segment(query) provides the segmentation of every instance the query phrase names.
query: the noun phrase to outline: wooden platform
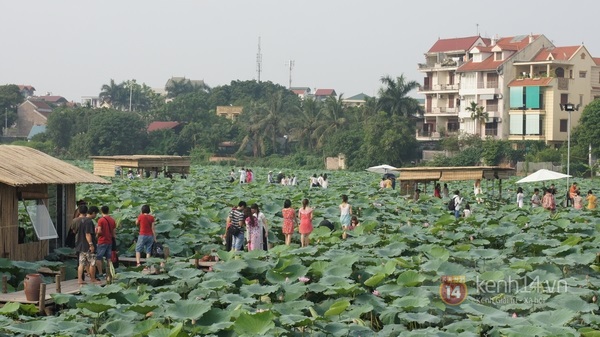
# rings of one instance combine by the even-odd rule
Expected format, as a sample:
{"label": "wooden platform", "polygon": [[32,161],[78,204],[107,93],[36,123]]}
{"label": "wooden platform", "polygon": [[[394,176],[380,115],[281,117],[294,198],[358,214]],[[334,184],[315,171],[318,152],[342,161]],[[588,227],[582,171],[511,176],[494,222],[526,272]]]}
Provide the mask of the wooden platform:
{"label": "wooden platform", "polygon": [[45,284],[45,289],[40,288],[40,294],[44,293],[44,301],[31,301],[27,300],[24,290],[8,293],[0,293],[0,303],[15,302],[25,304],[34,304],[38,306],[40,312],[44,312],[45,306],[54,302],[51,295],[56,293],[69,294],[76,294],[80,293],[81,288],[91,284],[102,286],[106,284],[106,280],[102,280],[98,283],[89,283],[81,285],[79,284],[77,278],[72,280],[64,281],[60,281],[59,285],[60,289],[58,288],[56,283]]}

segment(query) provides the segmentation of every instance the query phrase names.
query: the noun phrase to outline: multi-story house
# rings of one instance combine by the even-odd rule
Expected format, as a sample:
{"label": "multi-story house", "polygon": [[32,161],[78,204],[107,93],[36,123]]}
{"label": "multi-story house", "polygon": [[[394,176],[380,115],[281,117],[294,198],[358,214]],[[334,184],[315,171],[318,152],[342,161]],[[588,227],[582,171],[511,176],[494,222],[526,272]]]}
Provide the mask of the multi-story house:
{"label": "multi-story house", "polygon": [[425,53],[426,62],[418,65],[420,71],[425,74],[424,82],[419,91],[425,95],[425,111],[422,129],[418,133],[418,137],[424,139],[438,139],[445,134],[459,131],[459,118],[458,114],[460,79],[455,72],[465,62],[470,59],[469,52],[473,47],[480,46],[484,47],[489,44],[489,39],[485,39],[479,36],[472,36],[462,38],[440,39]]}
{"label": "multi-story house", "polygon": [[[483,137],[489,136],[500,139],[506,139],[508,135],[508,108],[506,104],[508,95],[507,83],[515,77],[515,69],[509,63],[524,60],[528,60],[535,56],[540,49],[552,45],[550,41],[543,35],[521,35],[512,37],[498,38],[491,38],[487,46],[474,46],[469,51],[470,59],[458,68],[456,72],[460,75],[459,104],[459,126],[462,133],[474,134]],[[487,121],[472,119],[472,113],[466,109],[471,106],[472,101],[482,107],[488,115]]]}
{"label": "multi-story house", "polygon": [[[516,75],[513,80],[508,83],[510,99],[509,104],[509,140],[543,140],[546,144],[558,147],[567,140],[569,127],[573,128],[577,126],[583,108],[593,100],[600,97],[600,67],[596,59],[592,57],[584,45],[576,46],[555,47],[551,46],[540,49],[531,59],[512,62]],[[565,111],[564,107],[568,102],[578,107],[577,111]],[[569,125],[569,113],[571,121]]]}
{"label": "multi-story house", "polygon": [[[577,125],[582,109],[593,99],[600,98],[600,59],[592,57],[585,46],[556,47],[543,35],[522,35],[512,37],[485,39],[477,37],[438,40],[426,55],[427,64],[419,64],[419,69],[428,74],[420,91],[425,94],[425,115],[422,127],[419,131],[420,139],[438,139],[445,132],[457,131],[508,140],[540,140],[550,145],[561,146],[567,139],[569,112],[571,119],[571,129]],[[472,118],[467,108],[474,102],[488,114],[487,120],[481,121]],[[571,112],[563,111],[565,103],[579,104],[579,110]]]}

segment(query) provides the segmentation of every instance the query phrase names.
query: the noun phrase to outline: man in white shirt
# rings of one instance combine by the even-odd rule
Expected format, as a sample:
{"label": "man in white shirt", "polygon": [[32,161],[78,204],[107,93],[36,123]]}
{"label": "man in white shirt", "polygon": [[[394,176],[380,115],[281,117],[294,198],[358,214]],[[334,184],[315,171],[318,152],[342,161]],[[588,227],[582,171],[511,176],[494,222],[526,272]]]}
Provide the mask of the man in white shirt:
{"label": "man in white shirt", "polygon": [[239,176],[240,182],[240,184],[242,184],[246,182],[246,170],[243,168],[242,167],[240,171],[239,169],[240,178]]}
{"label": "man in white shirt", "polygon": [[454,214],[457,219],[460,218],[461,214],[460,212],[461,206],[463,199],[460,195],[460,191],[456,190],[452,199],[455,205],[454,212]]}

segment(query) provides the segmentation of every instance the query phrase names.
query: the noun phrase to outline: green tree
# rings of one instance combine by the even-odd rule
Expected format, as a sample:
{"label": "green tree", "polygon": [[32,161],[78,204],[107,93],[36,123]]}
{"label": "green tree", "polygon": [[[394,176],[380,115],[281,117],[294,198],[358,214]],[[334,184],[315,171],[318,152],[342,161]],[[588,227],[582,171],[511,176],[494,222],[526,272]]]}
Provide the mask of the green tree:
{"label": "green tree", "polygon": [[103,102],[111,104],[112,108],[121,110],[128,106],[128,92],[126,95],[126,90],[123,84],[124,83],[118,84],[111,78],[109,84],[102,85],[100,94],[98,95]]}
{"label": "green tree", "polygon": [[483,124],[487,121],[488,117],[488,113],[484,111],[484,107],[477,104],[476,102],[472,101],[469,106],[465,108],[465,110],[471,113],[471,119],[476,122],[475,123],[476,133],[477,135],[481,135],[481,124]]}
{"label": "green tree", "polygon": [[113,110],[104,109],[94,114],[91,118],[90,123],[91,127],[86,134],[85,143],[90,155],[127,155],[143,153],[144,148],[147,144],[147,136],[145,124],[139,115]]}
{"label": "green tree", "polygon": [[590,144],[592,147],[592,153],[596,156],[600,155],[600,99],[596,99],[585,107],[581,114],[578,125],[573,131],[571,136],[572,146],[578,148],[571,151],[586,154]]}
{"label": "green tree", "polygon": [[380,80],[384,87],[380,88],[379,93],[379,110],[383,110],[391,115],[401,115],[407,117],[411,117],[415,115],[419,115],[423,113],[423,111],[418,101],[414,98],[408,96],[409,93],[419,87],[418,81],[407,81],[404,77],[404,75],[401,75],[395,79],[389,76],[383,76]]}
{"label": "green tree", "polygon": [[2,125],[4,128],[5,124],[9,127],[13,125],[17,119],[17,115],[16,108],[25,100],[21,94],[18,86],[13,84],[7,85],[0,85],[0,113],[2,121],[3,121]]}
{"label": "green tree", "polygon": [[311,151],[316,148],[316,142],[318,138],[317,132],[320,128],[321,116],[322,111],[320,107],[320,102],[315,100],[312,98],[306,98],[303,102],[300,112],[296,117],[294,123],[295,127],[293,129],[293,138],[297,140],[301,149],[307,150]]}
{"label": "green tree", "polygon": [[333,97],[331,96],[326,98],[322,106],[322,112],[319,116],[318,127],[316,131],[317,141],[317,149],[322,148],[329,138],[337,132],[343,130],[348,122],[346,115],[346,110],[343,101],[343,94],[341,94],[337,97]]}
{"label": "green tree", "polygon": [[407,118],[396,115],[390,116],[385,112],[379,112],[378,114],[368,119],[364,129],[364,141],[362,145],[361,150],[366,159],[366,165],[376,165],[386,163],[395,166],[402,166],[402,164],[414,158],[416,154],[417,142],[413,131],[413,127]]}

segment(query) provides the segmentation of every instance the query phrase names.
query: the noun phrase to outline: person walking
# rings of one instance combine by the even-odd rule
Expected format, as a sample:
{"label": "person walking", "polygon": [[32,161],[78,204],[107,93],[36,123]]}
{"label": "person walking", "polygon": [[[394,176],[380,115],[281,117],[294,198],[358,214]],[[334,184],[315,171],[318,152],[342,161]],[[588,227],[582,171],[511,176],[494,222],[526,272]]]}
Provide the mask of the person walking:
{"label": "person walking", "polygon": [[523,208],[524,200],[524,195],[522,187],[518,187],[517,192],[516,200],[518,208]]}
{"label": "person walking", "polygon": [[96,258],[96,263],[98,271],[98,275],[103,275],[103,259],[105,258],[107,262],[107,280],[109,279],[108,266],[108,262],[111,258],[113,241],[116,239],[115,231],[116,227],[116,221],[109,215],[109,206],[104,205],[100,209],[102,216],[98,221],[96,228],[96,234],[98,238],[98,244]]}
{"label": "person walking", "polygon": [[244,208],[244,222],[246,226],[248,233],[248,251],[258,250],[262,250],[263,246],[263,236],[262,229],[257,218],[253,213],[251,208]]}
{"label": "person walking", "polygon": [[88,209],[85,205],[80,208],[80,214],[86,214],[86,217],[79,222],[79,228],[77,229],[76,246],[76,250],[79,256],[79,264],[77,272],[79,284],[85,284],[83,277],[84,269],[87,268],[90,276],[91,282],[96,283],[100,281],[96,278],[96,238],[93,220],[96,217],[99,210],[96,206],[92,206]]}
{"label": "person walking", "polygon": [[481,185],[481,181],[480,179],[476,179],[474,185],[474,193],[476,201],[479,205],[483,201],[481,197],[482,192]]}
{"label": "person walking", "polygon": [[454,203],[454,214],[456,219],[460,218],[461,216],[461,206],[463,199],[460,195],[460,191],[456,190],[454,191],[454,195],[450,201]]}
{"label": "person walking", "polygon": [[305,198],[302,202],[302,208],[298,212],[298,216],[300,219],[299,231],[301,235],[301,247],[307,247],[309,244],[309,237],[313,229],[312,221],[313,217],[313,209],[307,205],[309,205],[309,200]]}
{"label": "person walking", "polygon": [[439,183],[436,183],[435,187],[434,188],[434,194],[433,196],[437,198],[441,198],[442,197],[441,194],[441,187]]}
{"label": "person walking", "polygon": [[139,233],[138,238],[135,249],[136,255],[136,260],[137,266],[141,266],[141,255],[144,251],[146,254],[146,258],[151,258],[152,246],[155,241],[156,243],[156,237],[155,226],[156,220],[154,216],[150,215],[150,206],[145,204],[141,208],[141,213],[136,220],[136,224],[139,228]]}
{"label": "person walking", "polygon": [[244,228],[245,224],[244,211],[247,206],[246,201],[239,201],[238,206],[230,211],[227,221],[229,224],[226,231],[226,237],[229,236],[231,237],[231,246],[228,251],[231,250],[239,251],[243,250],[244,236]]}
{"label": "person walking", "polygon": [[552,211],[553,213],[556,208],[556,203],[554,198],[553,191],[552,187],[548,189],[547,188],[544,195],[542,199],[542,206],[546,209]]}
{"label": "person walking", "polygon": [[583,197],[581,197],[581,194],[579,190],[578,189],[575,193],[575,195],[573,198],[573,207],[576,209],[581,210],[583,207]]}
{"label": "person walking", "polygon": [[289,246],[291,243],[291,238],[294,231],[294,228],[297,223],[297,220],[295,210],[291,206],[291,202],[288,198],[284,202],[282,213],[283,219],[282,232],[285,238],[285,244]]}
{"label": "person walking", "polygon": [[588,202],[587,209],[590,210],[595,210],[596,208],[597,201],[597,197],[594,195],[592,190],[588,190],[586,199]]}
{"label": "person walking", "polygon": [[539,190],[540,189],[536,188],[534,189],[534,193],[531,198],[531,206],[532,208],[536,208],[541,206],[541,200],[539,194]]}
{"label": "person walking", "polygon": [[340,221],[342,228],[343,231],[346,231],[350,225],[351,221],[352,212],[352,208],[350,204],[348,202],[348,196],[344,194],[343,196],[342,194],[342,202],[339,206],[340,212]]}
{"label": "person walking", "polygon": [[444,199],[448,198],[449,196],[449,189],[447,183],[444,183],[442,191],[442,195]]}

